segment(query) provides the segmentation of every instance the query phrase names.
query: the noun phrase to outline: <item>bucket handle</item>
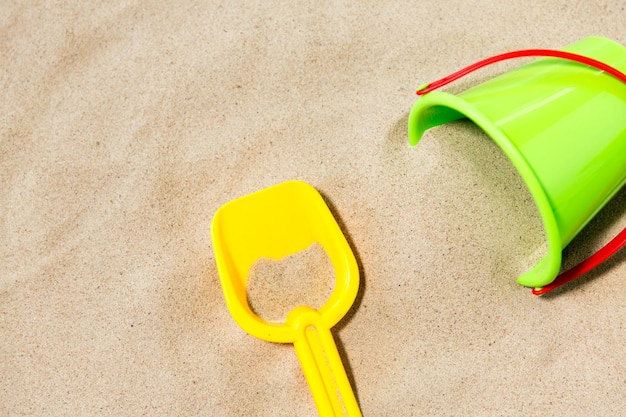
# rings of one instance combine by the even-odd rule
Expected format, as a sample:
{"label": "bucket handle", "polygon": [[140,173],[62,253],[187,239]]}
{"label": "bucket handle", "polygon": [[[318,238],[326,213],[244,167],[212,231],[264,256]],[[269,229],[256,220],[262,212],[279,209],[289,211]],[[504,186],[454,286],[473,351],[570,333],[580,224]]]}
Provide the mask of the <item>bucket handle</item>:
{"label": "bucket handle", "polygon": [[[510,59],[522,57],[552,57],[564,59],[584,64],[606,72],[626,84],[626,74],[613,67],[602,62],[585,56],[564,51],[544,49],[526,49],[501,54],[479,61],[456,72],[431,83],[424,84],[417,89],[416,94],[421,96],[446,85],[474,71],[491,64]],[[574,267],[561,274],[551,283],[541,288],[532,289],[532,293],[539,296],[547,293],[573,280],[590,271],[605,261],[626,245],[626,227],[616,237],[594,254]]]}
{"label": "bucket handle", "polygon": [[602,62],[582,55],[558,50],[540,49],[526,49],[505,53],[484,59],[436,81],[422,85],[417,89],[416,94],[420,96],[446,85],[472,72],[481,68],[501,61],[522,57],[555,57],[577,62],[596,68],[605,72],[626,83],[626,74],[613,67]]}
{"label": "bucket handle", "polygon": [[620,248],[626,244],[626,227],[621,232],[606,245],[594,254],[574,267],[561,274],[551,283],[541,288],[536,288],[532,290],[532,294],[537,295],[542,295],[555,289],[569,282],[590,271],[616,253]]}

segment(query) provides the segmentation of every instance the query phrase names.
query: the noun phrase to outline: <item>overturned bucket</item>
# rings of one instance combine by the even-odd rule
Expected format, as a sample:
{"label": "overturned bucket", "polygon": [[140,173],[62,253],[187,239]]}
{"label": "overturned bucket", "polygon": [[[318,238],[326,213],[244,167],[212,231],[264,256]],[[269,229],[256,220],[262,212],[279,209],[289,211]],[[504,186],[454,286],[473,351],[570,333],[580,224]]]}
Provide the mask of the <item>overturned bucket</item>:
{"label": "overturned bucket", "polygon": [[[457,95],[441,92],[428,92],[416,102],[409,115],[408,132],[410,145],[416,145],[427,129],[458,119],[469,118],[486,132],[499,146],[518,170],[534,199],[541,215],[548,243],[548,253],[534,268],[518,277],[518,284],[539,288],[551,283],[559,274],[563,249],[626,182],[626,83],[623,78],[626,71],[626,47],[609,39],[598,37],[588,37],[565,48],[561,54],[570,54],[569,59],[562,59],[557,51],[549,58],[542,58],[492,79]],[[571,61],[571,56],[577,56],[582,63],[588,57],[589,65]]]}

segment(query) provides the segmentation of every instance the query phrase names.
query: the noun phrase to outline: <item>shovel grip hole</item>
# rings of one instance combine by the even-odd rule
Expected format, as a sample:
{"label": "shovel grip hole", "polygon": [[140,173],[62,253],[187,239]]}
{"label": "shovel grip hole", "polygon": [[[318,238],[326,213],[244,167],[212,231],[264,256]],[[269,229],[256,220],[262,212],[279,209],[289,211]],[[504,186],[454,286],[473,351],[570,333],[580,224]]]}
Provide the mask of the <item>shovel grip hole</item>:
{"label": "shovel grip hole", "polygon": [[284,322],[288,313],[297,306],[305,305],[317,310],[329,299],[333,291],[335,283],[335,271],[329,257],[321,245],[314,243],[306,249],[278,260],[262,258],[253,264],[249,271],[247,283],[247,296],[249,305],[253,312],[264,320],[272,322]]}

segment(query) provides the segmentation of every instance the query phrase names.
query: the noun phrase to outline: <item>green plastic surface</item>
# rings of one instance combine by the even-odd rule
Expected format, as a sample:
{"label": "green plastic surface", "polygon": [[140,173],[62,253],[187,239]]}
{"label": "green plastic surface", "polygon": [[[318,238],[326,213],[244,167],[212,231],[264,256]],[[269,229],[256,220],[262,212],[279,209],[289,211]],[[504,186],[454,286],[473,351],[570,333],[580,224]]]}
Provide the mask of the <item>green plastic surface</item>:
{"label": "green plastic surface", "polygon": [[[436,91],[426,94],[417,100],[409,115],[408,132],[410,145],[416,145],[426,130],[453,120],[468,118],[478,125],[496,142],[518,170],[534,199],[542,218],[548,244],[548,253],[534,268],[518,277],[518,284],[531,287],[541,287],[553,281],[559,273],[563,249],[626,182],[626,84],[599,70],[577,63],[556,58],[541,58],[456,95]],[[588,37],[567,47],[562,50],[591,57],[626,72],[626,47],[607,38]]]}

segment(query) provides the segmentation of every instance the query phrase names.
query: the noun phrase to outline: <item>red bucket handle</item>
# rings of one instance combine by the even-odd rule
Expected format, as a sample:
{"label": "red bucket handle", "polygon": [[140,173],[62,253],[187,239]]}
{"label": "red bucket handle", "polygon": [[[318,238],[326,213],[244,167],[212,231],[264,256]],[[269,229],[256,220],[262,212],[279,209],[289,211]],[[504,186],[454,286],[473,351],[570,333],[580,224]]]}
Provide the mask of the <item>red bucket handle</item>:
{"label": "red bucket handle", "polygon": [[445,77],[431,83],[425,84],[419,87],[416,92],[417,95],[423,95],[448,84],[468,74],[481,68],[501,61],[523,57],[555,57],[577,62],[593,67],[606,72],[625,83],[626,83],[626,74],[613,67],[602,62],[582,55],[558,50],[540,49],[528,49],[526,50],[521,50],[505,53],[488,58],[475,63]]}

